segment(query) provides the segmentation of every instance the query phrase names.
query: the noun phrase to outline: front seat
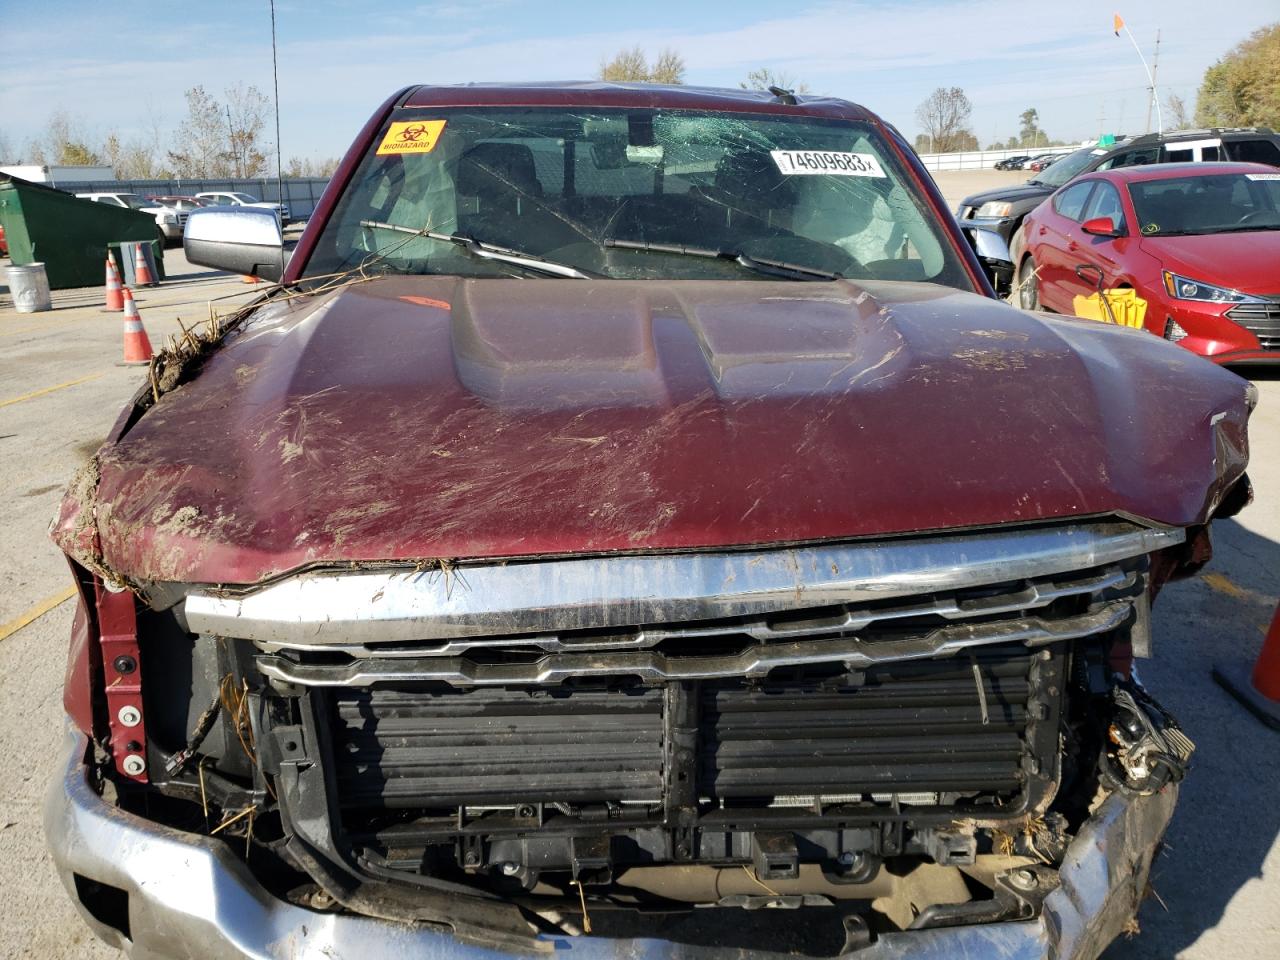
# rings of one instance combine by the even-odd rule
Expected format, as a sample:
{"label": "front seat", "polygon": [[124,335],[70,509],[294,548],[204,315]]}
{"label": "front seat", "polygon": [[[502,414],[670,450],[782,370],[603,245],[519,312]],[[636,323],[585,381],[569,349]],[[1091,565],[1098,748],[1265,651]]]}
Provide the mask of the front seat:
{"label": "front seat", "polygon": [[456,187],[459,198],[459,225],[461,232],[472,235],[481,240],[509,244],[527,230],[528,224],[521,225],[520,220],[537,208],[543,189],[537,177],[532,149],[526,145],[514,143],[481,142],[460,156]]}

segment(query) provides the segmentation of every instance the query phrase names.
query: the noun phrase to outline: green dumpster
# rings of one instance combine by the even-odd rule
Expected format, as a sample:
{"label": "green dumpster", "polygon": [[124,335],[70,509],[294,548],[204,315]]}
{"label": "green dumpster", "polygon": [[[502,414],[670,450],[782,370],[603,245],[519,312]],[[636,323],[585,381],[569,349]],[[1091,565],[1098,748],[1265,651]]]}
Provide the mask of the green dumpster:
{"label": "green dumpster", "polygon": [[163,241],[153,215],[78,198],[66,192],[5,175],[0,175],[0,223],[4,228],[12,263],[18,266],[43,261],[51,289],[104,285],[104,261],[108,245],[122,241],[152,241],[160,281],[164,279]]}

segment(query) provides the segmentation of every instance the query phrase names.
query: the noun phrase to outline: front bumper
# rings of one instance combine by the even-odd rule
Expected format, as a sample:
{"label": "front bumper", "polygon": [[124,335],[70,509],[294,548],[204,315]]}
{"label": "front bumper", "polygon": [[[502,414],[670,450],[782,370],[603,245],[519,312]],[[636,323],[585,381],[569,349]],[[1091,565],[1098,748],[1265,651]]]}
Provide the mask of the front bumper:
{"label": "front bumper", "polygon": [[183,236],[183,225],[176,223],[158,223],[159,228],[166,239],[181,239]]}
{"label": "front bumper", "polygon": [[[117,809],[98,795],[88,782],[86,739],[75,733],[65,772],[50,788],[45,811],[45,834],[59,875],[87,923],[98,936],[135,958],[322,958],[411,956],[433,960],[500,960],[513,954],[460,942],[436,929],[357,916],[317,912],[281,901],[266,891],[222,841],[176,830]],[[852,960],[939,960],[962,956],[1021,960],[1094,958],[1119,933],[1140,903],[1153,854],[1172,814],[1178,791],[1171,787],[1150,798],[1110,796],[1072,841],[1060,872],[1061,885],[1045,899],[1040,917],[1034,920],[914,931],[881,936],[874,944],[849,955]],[[552,953],[584,960],[613,960],[622,955],[638,960],[746,960],[741,950],[688,946],[647,939],[626,942],[590,937],[542,938],[530,956]],[[127,894],[128,934],[94,918],[78,896],[76,876],[117,888]]]}
{"label": "front bumper", "polygon": [[980,260],[989,271],[999,293],[1005,291],[1011,282],[1014,266],[1009,244],[1018,224],[1013,218],[983,218],[969,217],[958,220],[959,225],[972,244]]}
{"label": "front bumper", "polygon": [[[1261,336],[1233,318],[1229,313],[1234,307],[1222,304],[1190,301],[1172,301],[1160,298],[1152,298],[1148,309],[1147,328],[1158,335],[1164,335],[1167,322],[1175,321],[1188,335],[1178,343],[1191,351],[1223,365],[1252,363],[1280,364],[1280,348],[1267,348],[1276,342],[1273,336],[1264,341]],[[1271,325],[1275,321],[1263,321]]]}

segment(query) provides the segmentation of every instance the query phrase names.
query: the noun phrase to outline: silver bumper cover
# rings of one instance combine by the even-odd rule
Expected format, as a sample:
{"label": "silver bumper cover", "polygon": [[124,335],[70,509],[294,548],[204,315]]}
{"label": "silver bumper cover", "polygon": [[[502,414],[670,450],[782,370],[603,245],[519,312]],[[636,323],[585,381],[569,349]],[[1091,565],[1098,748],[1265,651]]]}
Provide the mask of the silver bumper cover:
{"label": "silver bumper cover", "polygon": [[[58,873],[86,921],[96,934],[134,958],[291,958],[295,960],[409,956],[425,960],[509,960],[512,954],[463,943],[440,932],[402,923],[311,911],[276,899],[258,884],[243,863],[220,841],[168,828],[117,809],[99,796],[88,783],[85,738],[75,734],[64,775],[51,786],[45,809],[45,832]],[[1047,897],[1037,920],[917,931],[888,935],[850,956],[850,960],[942,960],[959,956],[1024,960],[1049,956],[1064,960],[1092,960],[1118,933],[1139,904],[1153,852],[1172,815],[1177,790],[1169,788],[1157,796],[1133,799],[1114,795],[1105,801],[1072,842],[1061,871],[1061,886]],[[528,955],[572,957],[582,960],[725,960],[750,956],[740,950],[684,946],[664,941],[549,937]],[[76,895],[75,874],[127,892],[130,937],[92,918]]]}

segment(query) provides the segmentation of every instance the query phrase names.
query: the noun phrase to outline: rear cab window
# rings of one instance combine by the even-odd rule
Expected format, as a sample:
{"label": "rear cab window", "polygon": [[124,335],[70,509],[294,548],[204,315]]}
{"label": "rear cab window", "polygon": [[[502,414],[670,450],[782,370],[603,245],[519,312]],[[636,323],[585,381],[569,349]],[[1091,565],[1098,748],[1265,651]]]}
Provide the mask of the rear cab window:
{"label": "rear cab window", "polygon": [[698,258],[638,246],[682,246],[765,258],[850,278],[937,282],[970,291],[974,288],[957,250],[879,130],[873,123],[817,117],[654,108],[495,108],[399,109],[378,133],[319,237],[305,272],[312,276],[352,269],[372,260],[393,271],[478,276],[518,276],[500,263],[468,257],[458,244],[414,234],[415,230],[457,236],[540,256],[605,278],[761,279],[727,258]]}

